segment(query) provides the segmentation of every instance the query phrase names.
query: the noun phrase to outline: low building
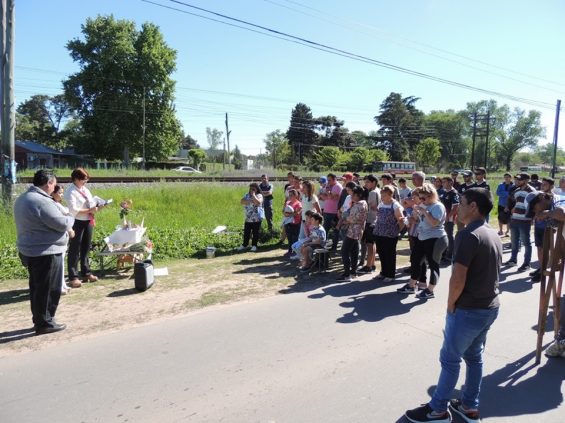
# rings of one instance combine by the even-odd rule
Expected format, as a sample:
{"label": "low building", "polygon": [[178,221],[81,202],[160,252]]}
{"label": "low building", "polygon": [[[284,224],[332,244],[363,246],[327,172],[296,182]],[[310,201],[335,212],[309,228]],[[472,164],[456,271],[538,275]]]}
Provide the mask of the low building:
{"label": "low building", "polygon": [[25,169],[46,168],[60,168],[74,165],[80,157],[72,153],[59,151],[47,146],[31,141],[25,141],[15,140],[15,161],[17,162],[19,170]]}

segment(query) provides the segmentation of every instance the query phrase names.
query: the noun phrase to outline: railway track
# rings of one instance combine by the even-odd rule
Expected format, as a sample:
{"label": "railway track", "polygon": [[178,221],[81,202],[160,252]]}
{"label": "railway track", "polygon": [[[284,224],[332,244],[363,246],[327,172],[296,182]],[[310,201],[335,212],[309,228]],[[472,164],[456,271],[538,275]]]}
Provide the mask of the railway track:
{"label": "railway track", "polygon": [[[222,182],[245,183],[253,181],[256,182],[260,182],[260,176],[258,175],[254,177],[248,176],[226,177],[198,176],[175,176],[153,177],[149,176],[137,177],[120,176],[104,177],[91,177],[89,180],[90,183],[122,183],[126,184],[131,183],[147,183],[170,182]],[[22,184],[31,184],[34,177],[17,177],[17,183]],[[60,183],[71,183],[71,177],[57,177],[57,181]],[[271,177],[268,179],[272,182],[286,181],[286,177]],[[310,179],[316,179],[314,176]]]}

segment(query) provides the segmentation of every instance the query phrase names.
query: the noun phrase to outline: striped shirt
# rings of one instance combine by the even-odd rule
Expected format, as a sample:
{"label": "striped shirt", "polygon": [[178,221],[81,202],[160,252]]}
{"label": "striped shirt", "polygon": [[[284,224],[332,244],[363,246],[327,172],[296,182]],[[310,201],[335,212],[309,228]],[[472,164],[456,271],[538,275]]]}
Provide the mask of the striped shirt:
{"label": "striped shirt", "polygon": [[526,198],[537,191],[530,185],[526,184],[525,186],[517,188],[509,195],[515,200],[515,204],[512,210],[512,214],[511,216],[512,220],[525,221],[531,221],[531,219],[526,217],[528,198]]}

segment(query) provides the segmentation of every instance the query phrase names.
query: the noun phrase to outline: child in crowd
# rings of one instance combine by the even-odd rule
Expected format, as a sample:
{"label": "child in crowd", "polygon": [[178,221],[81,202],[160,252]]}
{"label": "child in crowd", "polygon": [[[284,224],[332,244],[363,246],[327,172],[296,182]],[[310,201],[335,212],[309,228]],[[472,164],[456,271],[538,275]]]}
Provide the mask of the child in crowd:
{"label": "child in crowd", "polygon": [[[69,216],[71,215],[69,209],[62,204],[64,191],[63,187],[59,185],[55,185],[54,191],[51,195],[57,206],[62,213]],[[63,275],[61,287],[61,294],[65,295],[72,289],[66,285],[64,274],[64,256],[63,258],[63,271],[62,275]],[[74,230],[70,229],[68,232],[69,236],[69,240],[75,236]]]}
{"label": "child in crowd", "polygon": [[293,260],[302,260],[301,253],[301,248],[304,243],[308,238],[311,232],[312,225],[310,219],[312,215],[315,211],[311,210],[307,210],[304,214],[304,220],[301,228],[303,228],[304,237],[299,239],[293,243],[292,248],[294,255],[290,257],[292,261]]}
{"label": "child in crowd", "polygon": [[301,262],[302,266],[300,269],[303,271],[308,271],[312,264],[312,254],[314,249],[322,247],[326,240],[326,231],[322,225],[323,219],[322,215],[313,211],[309,217],[310,228],[310,233],[308,237],[303,240],[300,253],[302,261]]}

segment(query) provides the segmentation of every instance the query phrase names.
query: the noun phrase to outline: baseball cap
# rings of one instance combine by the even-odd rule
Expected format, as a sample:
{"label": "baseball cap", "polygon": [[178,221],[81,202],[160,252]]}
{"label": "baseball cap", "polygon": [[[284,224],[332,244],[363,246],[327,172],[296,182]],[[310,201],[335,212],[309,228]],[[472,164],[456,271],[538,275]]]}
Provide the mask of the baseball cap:
{"label": "baseball cap", "polygon": [[516,179],[523,180],[528,180],[530,179],[530,175],[527,173],[519,173],[514,176]]}
{"label": "baseball cap", "polygon": [[350,172],[345,172],[347,173],[343,174],[343,178],[349,180],[353,179],[353,174]]}
{"label": "baseball cap", "polygon": [[465,177],[472,176],[473,174],[473,172],[469,170],[465,170],[460,173]]}
{"label": "baseball cap", "polygon": [[328,183],[327,182],[327,177],[323,176],[322,175],[319,179],[319,183],[324,184]]}

